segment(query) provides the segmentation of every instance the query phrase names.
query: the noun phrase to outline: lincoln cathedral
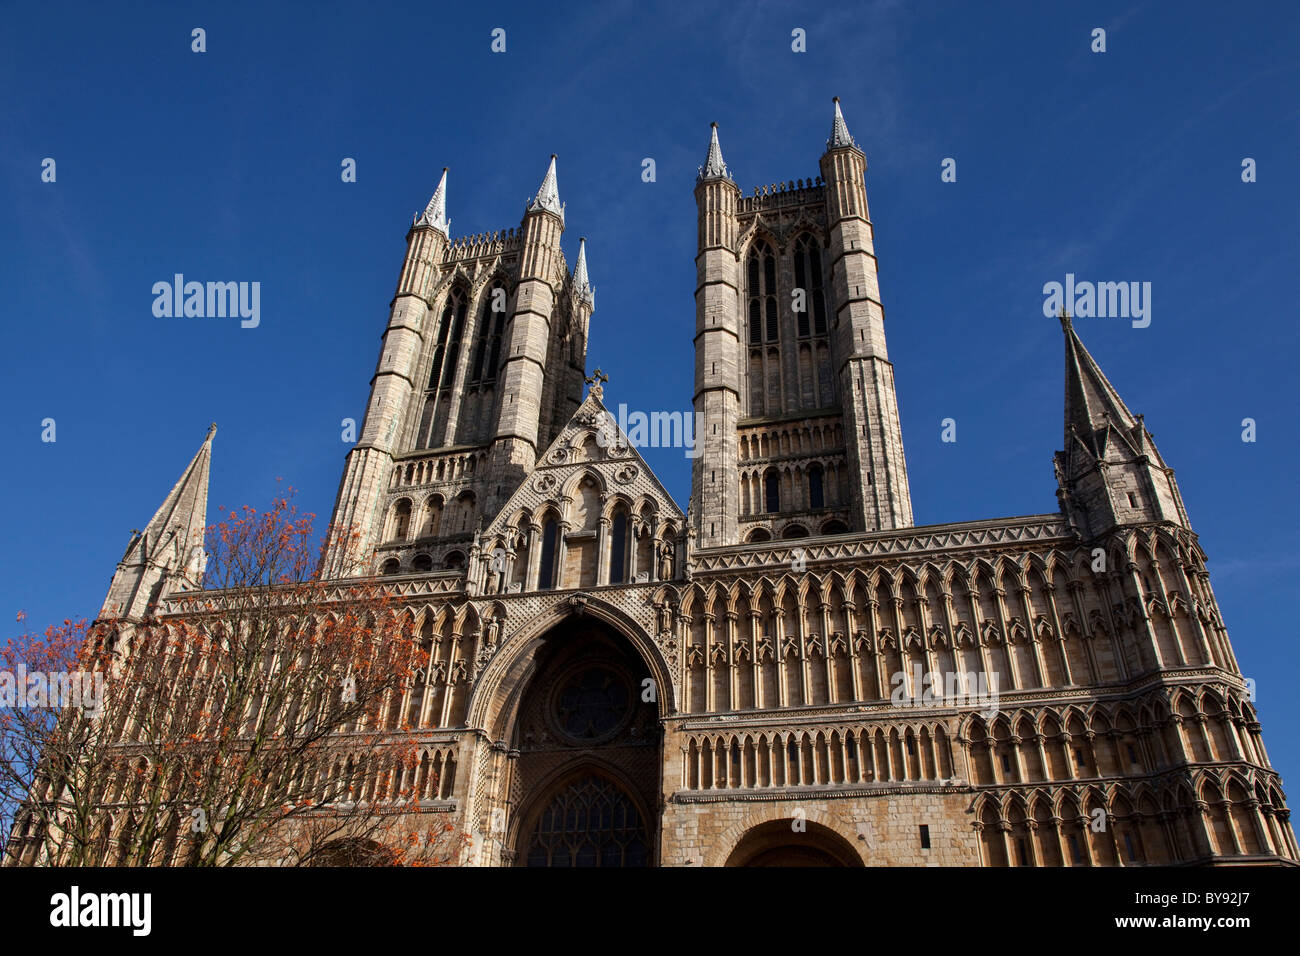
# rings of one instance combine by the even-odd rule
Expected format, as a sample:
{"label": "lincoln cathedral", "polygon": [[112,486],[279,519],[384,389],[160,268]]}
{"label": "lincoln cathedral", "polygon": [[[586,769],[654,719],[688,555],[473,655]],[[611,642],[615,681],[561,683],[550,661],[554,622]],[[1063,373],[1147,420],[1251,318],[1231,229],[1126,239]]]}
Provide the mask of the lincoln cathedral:
{"label": "lincoln cathedral", "polygon": [[[1282,792],[1174,475],[1140,416],[1130,411],[1063,311],[1064,427],[1054,464],[1059,512],[916,527],[865,186],[866,159],[835,101],[818,175],[741,192],[713,127],[695,187],[698,223],[693,410],[682,396],[663,395],[664,407],[693,411],[698,425],[688,506],[675,502],[609,413],[619,384],[587,368],[587,341],[597,302],[583,239],[562,249],[567,224],[554,155],[517,227],[466,237],[452,233],[447,171],[410,229],[358,439],[346,458],[322,568],[328,580],[378,578],[428,653],[427,667],[385,705],[418,748],[418,771],[374,765],[360,795],[381,804],[404,774],[418,791],[401,824],[412,832],[451,826],[473,838],[457,862],[468,866],[1113,866],[1295,863],[1300,857]],[[205,523],[211,434],[141,539],[163,546],[119,564],[105,607],[120,618],[175,614],[201,555],[193,540]]]}

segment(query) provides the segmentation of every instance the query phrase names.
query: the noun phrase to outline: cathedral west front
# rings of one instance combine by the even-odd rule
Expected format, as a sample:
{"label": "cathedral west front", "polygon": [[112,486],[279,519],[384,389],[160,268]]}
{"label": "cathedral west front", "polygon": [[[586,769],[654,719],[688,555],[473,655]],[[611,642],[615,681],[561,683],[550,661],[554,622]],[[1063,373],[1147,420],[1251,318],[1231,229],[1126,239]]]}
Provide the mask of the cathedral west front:
{"label": "cathedral west front", "polygon": [[[571,266],[561,246],[566,224],[554,156],[518,227],[467,237],[451,233],[447,175],[411,227],[359,437],[344,466],[322,573],[331,580],[378,576],[428,653],[428,667],[390,704],[419,753],[418,799],[401,824],[412,831],[450,825],[473,836],[462,866],[1123,866],[1298,861],[1288,810],[1173,472],[1063,313],[1064,429],[1055,461],[1058,512],[915,526],[865,184],[866,160],[836,101],[817,176],[742,193],[725,161],[715,125],[695,187],[698,221],[692,486],[687,508],[670,496],[606,406],[607,378],[587,372],[587,340],[597,301],[582,241]],[[109,597],[122,616],[179,613],[172,577],[123,563]],[[169,525],[203,526],[211,435],[160,513]],[[344,528],[359,535],[361,548],[344,547]]]}

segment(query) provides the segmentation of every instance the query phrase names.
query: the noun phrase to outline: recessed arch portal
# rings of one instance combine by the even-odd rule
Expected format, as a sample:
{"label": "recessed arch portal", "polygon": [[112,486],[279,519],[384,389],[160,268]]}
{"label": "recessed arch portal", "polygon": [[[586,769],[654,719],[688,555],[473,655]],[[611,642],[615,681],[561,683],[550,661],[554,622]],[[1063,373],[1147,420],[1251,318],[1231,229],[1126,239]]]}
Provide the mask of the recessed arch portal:
{"label": "recessed arch portal", "polygon": [[659,822],[656,813],[662,761],[660,709],[663,705],[655,662],[623,630],[600,613],[580,601],[568,614],[552,612],[532,637],[517,634],[511,660],[499,662],[492,701],[482,700],[488,730],[513,755],[493,804],[518,808],[507,825],[507,858],[518,866],[644,866],[656,863]]}
{"label": "recessed arch portal", "polygon": [[860,867],[864,865],[856,850],[846,839],[828,827],[810,820],[793,818],[769,821],[753,827],[743,835],[727,859],[725,866],[780,867]]}
{"label": "recessed arch portal", "polygon": [[504,741],[509,738],[517,719],[521,696],[536,675],[544,646],[563,628],[588,619],[604,627],[611,640],[621,643],[638,656],[654,683],[657,717],[664,718],[675,712],[676,690],[672,682],[670,668],[658,647],[630,617],[620,610],[594,596],[575,594],[561,597],[548,609],[522,625],[488,665],[475,685],[470,705],[469,726],[483,729],[490,739]]}

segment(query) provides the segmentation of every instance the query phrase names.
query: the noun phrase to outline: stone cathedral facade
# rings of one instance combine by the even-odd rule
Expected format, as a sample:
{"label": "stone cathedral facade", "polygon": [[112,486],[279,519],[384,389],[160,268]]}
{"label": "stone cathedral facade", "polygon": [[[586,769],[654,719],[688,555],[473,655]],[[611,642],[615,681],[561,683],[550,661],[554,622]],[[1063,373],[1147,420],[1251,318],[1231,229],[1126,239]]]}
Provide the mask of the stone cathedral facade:
{"label": "stone cathedral facade", "polygon": [[[359,440],[346,459],[324,566],[328,578],[382,575],[429,653],[428,670],[388,706],[419,742],[419,808],[403,824],[415,830],[450,824],[474,837],[464,865],[1145,865],[1297,861],[1296,837],[1172,470],[1064,317],[1064,447],[1054,458],[1060,512],[915,527],[864,181],[866,162],[836,103],[819,176],[742,193],[723,159],[716,126],[695,189],[698,211],[694,410],[701,425],[688,510],[675,502],[604,409],[604,376],[586,376],[586,343],[596,301],[582,240],[571,268],[560,245],[566,225],[554,158],[517,229],[454,238],[447,216],[447,174],[410,230]],[[117,614],[174,613],[173,596],[193,574],[206,497],[211,436],[143,537],[152,554],[120,564],[109,600]],[[360,534],[362,563],[350,563],[343,532]]]}

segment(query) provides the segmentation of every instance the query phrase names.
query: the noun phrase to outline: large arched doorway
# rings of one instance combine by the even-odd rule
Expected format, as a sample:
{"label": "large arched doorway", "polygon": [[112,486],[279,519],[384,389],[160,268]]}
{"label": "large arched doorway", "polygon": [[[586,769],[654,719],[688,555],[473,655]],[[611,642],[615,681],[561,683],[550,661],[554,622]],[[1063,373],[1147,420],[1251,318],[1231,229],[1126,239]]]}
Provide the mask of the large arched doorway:
{"label": "large arched doorway", "polygon": [[657,858],[660,733],[656,695],[647,695],[651,674],[630,644],[609,625],[592,616],[572,616],[556,626],[543,639],[520,703],[511,744],[518,757],[511,762],[510,804],[520,809],[513,832],[514,864],[541,867],[628,867],[653,865]]}
{"label": "large arched doorway", "polygon": [[830,828],[807,820],[784,819],[772,821],[757,826],[745,833],[726,861],[726,866],[763,867],[862,867],[863,862],[851,844]]}

